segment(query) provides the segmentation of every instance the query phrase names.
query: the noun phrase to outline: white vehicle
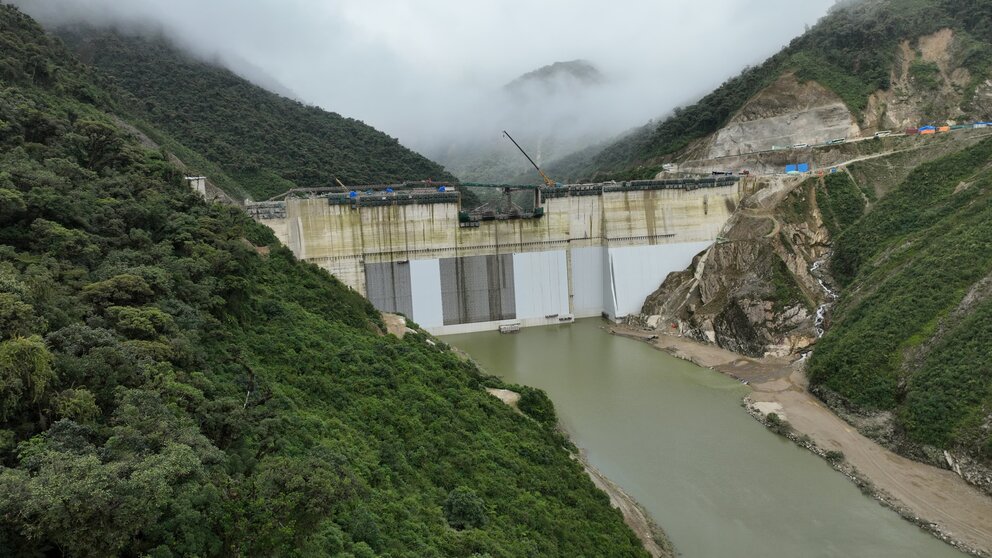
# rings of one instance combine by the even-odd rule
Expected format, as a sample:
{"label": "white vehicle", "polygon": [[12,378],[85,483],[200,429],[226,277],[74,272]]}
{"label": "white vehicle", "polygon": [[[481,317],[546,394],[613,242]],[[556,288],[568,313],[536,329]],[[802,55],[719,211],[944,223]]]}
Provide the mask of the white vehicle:
{"label": "white vehicle", "polygon": [[796,144],[792,146],[792,149],[801,149],[808,148],[810,144],[804,143],[799,143],[801,144]]}
{"label": "white vehicle", "polygon": [[875,132],[874,137],[878,138],[890,136],[893,132],[890,130],[882,130],[882,131]]}

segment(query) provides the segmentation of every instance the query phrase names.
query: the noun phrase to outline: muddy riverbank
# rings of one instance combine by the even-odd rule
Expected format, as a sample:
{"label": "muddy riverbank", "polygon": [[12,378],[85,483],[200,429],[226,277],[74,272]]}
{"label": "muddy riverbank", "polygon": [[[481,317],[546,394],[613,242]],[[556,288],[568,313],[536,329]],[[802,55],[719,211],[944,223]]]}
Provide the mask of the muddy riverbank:
{"label": "muddy riverbank", "polygon": [[977,556],[992,556],[992,500],[952,472],[901,457],[862,435],[809,393],[802,363],[779,358],[771,359],[746,358],[720,348],[673,336],[660,335],[628,327],[617,326],[611,329],[616,334],[641,340],[672,355],[721,372],[748,384],[753,390],[745,399],[752,414],[764,422],[771,413],[790,424],[793,439],[821,456],[829,455],[834,466],[854,481],[864,491],[909,520],[949,543]]}

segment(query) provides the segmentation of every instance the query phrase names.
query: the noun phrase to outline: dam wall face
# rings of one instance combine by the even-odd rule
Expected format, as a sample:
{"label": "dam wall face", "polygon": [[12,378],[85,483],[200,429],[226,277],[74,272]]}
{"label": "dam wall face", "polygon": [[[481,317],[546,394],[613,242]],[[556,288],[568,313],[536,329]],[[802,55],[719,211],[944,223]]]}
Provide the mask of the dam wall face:
{"label": "dam wall face", "polygon": [[497,329],[502,325],[521,327],[569,322],[576,318],[605,315],[615,320],[640,311],[644,299],[660,285],[669,273],[687,268],[693,257],[713,242],[741,199],[737,183],[697,189],[665,189],[556,195],[543,200],[543,217],[466,222],[456,202],[361,205],[333,202],[321,197],[272,202],[248,212],[270,228],[298,257],[323,267],[384,311],[404,314],[434,335]]}

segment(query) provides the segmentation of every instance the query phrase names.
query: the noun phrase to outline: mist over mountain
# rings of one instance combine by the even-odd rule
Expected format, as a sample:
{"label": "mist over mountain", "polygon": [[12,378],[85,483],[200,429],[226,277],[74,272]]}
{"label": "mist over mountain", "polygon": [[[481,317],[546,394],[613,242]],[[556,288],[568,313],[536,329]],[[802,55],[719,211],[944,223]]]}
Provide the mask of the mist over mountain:
{"label": "mist over mountain", "polygon": [[464,181],[501,183],[514,181],[523,174],[534,172],[530,164],[501,132],[507,130],[539,165],[607,139],[615,126],[606,120],[598,118],[594,106],[602,101],[617,84],[590,61],[575,60],[553,63],[521,75],[481,100],[475,112],[476,120],[482,123],[482,129],[472,127],[440,141],[424,151]]}
{"label": "mist over mountain", "polygon": [[[75,0],[14,0],[17,5],[50,27],[77,22],[128,29],[158,29],[176,44],[203,60],[221,60],[224,66],[266,88],[277,82],[296,95],[288,96],[367,123],[418,152],[436,156],[464,142],[504,145],[500,132],[506,128],[531,149],[544,153],[539,140],[547,134],[566,139],[590,131],[594,137],[611,137],[668,111],[688,99],[696,99],[746,65],[760,62],[821,16],[834,0],[765,0],[758,5],[731,0],[704,0],[693,3],[622,1],[606,4],[592,0],[550,0],[536,4],[520,0],[480,0],[469,5],[448,0],[426,0],[422,2],[349,0],[280,2],[276,0],[179,0],[165,1]],[[516,78],[552,62],[585,59],[602,73],[603,81],[580,93],[561,94],[537,108],[509,106],[513,99],[501,90]],[[547,131],[559,119],[574,121],[574,129]],[[261,79],[241,61],[247,60],[271,79]],[[706,48],[700,48],[699,37],[705,37]]]}
{"label": "mist over mountain", "polygon": [[556,62],[525,74],[515,79],[504,87],[508,92],[516,94],[526,94],[535,90],[546,92],[555,92],[562,88],[566,88],[570,86],[586,86],[599,84],[604,82],[605,78],[598,68],[590,62],[585,60],[573,60],[565,62]]}

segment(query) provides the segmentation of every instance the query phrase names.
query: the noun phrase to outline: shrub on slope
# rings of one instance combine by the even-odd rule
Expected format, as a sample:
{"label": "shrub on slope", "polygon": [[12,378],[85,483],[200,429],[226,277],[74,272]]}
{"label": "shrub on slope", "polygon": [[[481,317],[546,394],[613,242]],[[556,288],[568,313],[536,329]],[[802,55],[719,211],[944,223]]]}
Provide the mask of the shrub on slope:
{"label": "shrub on slope", "polygon": [[[0,256],[0,555],[305,556],[645,556],[635,537],[563,447],[565,441],[554,430],[516,413],[484,392],[476,368],[415,333],[403,339],[380,335],[383,325],[371,305],[317,267],[299,262],[264,229],[236,210],[204,203],[184,185],[181,175],[160,152],[145,150],[90,101],[103,93],[60,45],[12,7],[0,6]],[[474,520],[453,530],[444,514],[446,498],[460,487],[473,493]]]}

